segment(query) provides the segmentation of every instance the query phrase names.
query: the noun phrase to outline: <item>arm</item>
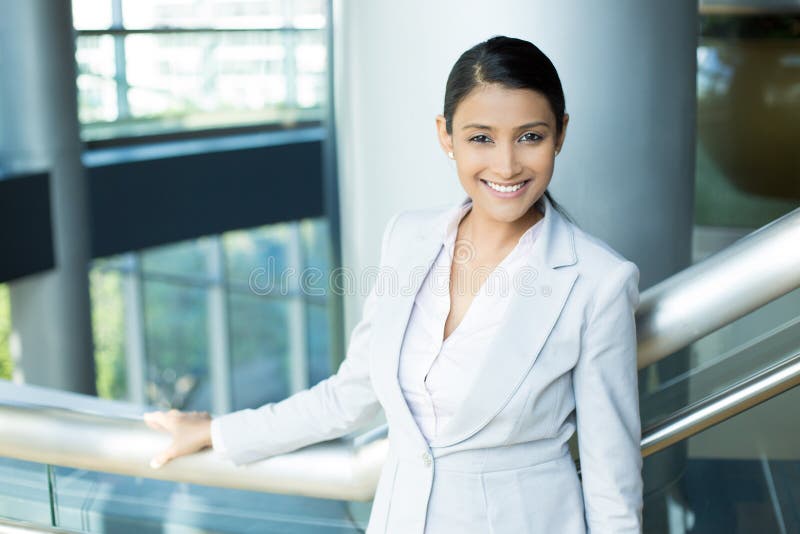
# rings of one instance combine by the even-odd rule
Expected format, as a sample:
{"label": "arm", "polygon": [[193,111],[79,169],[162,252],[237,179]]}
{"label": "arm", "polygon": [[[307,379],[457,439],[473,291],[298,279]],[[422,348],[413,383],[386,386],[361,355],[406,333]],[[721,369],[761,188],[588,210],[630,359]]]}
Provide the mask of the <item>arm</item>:
{"label": "arm", "polygon": [[[335,374],[310,388],[299,392],[279,402],[267,404],[257,409],[245,409],[213,419],[211,423],[211,440],[214,450],[228,457],[237,465],[288,452],[318,442],[339,437],[368,422],[377,415],[381,407],[374,393],[369,375],[368,349],[373,316],[376,312],[377,298],[374,286],[365,301],[361,319],[352,332],[345,359]],[[383,235],[381,251],[381,265],[384,261],[390,236],[398,214],[389,221]]]}
{"label": "arm", "polygon": [[583,491],[588,533],[640,533],[642,528],[643,483],[641,475],[642,461],[640,445],[641,440],[637,372],[637,345],[634,313],[639,301],[638,283],[640,270],[629,260],[618,265],[603,279],[594,299],[582,342],[582,352],[573,371],[573,381],[576,405],[578,439]]}

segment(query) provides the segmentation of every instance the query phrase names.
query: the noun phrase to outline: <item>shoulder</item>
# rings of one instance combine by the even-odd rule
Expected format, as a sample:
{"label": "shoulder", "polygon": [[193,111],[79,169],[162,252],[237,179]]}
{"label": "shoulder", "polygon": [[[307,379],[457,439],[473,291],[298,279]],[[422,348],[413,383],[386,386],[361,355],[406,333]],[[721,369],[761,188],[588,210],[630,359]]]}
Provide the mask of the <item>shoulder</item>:
{"label": "shoulder", "polygon": [[[603,293],[631,293],[631,299],[638,302],[638,295],[639,269],[637,265],[602,239],[568,221],[564,220],[565,224],[569,225],[573,238],[577,261],[575,266],[578,270],[580,276],[584,281],[584,285],[589,287],[596,298]],[[628,289],[622,291],[623,286]]]}
{"label": "shoulder", "polygon": [[435,230],[446,218],[449,213],[456,208],[451,204],[447,204],[427,208],[405,209],[396,212],[391,216],[384,232],[384,239],[393,241],[398,238],[414,236]]}
{"label": "shoulder", "polygon": [[597,271],[604,272],[615,269],[622,264],[631,261],[602,239],[567,221],[566,224],[570,225],[573,235],[574,243],[578,264],[582,263],[584,267]]}

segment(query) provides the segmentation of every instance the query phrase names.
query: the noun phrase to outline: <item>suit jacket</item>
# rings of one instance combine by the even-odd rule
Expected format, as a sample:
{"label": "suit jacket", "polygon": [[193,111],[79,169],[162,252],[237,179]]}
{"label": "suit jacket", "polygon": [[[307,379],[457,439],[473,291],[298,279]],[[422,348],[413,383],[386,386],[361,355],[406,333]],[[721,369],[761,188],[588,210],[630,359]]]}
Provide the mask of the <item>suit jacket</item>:
{"label": "suit jacket", "polygon": [[[603,242],[564,219],[544,196],[545,211],[543,226],[519,280],[515,277],[508,310],[464,404],[430,443],[423,437],[402,395],[397,376],[401,345],[416,293],[441,247],[440,230],[457,207],[404,211],[392,217],[383,234],[379,277],[365,302],[363,316],[352,333],[345,359],[335,375],[280,402],[223,416],[217,423],[229,456],[237,463],[248,462],[346,434],[374,418],[382,407],[388,423],[389,450],[375,493],[367,534],[512,533],[637,533],[641,531],[642,491],[639,415],[634,311],[638,304],[639,269]],[[566,443],[577,428],[581,471],[579,479]]]}

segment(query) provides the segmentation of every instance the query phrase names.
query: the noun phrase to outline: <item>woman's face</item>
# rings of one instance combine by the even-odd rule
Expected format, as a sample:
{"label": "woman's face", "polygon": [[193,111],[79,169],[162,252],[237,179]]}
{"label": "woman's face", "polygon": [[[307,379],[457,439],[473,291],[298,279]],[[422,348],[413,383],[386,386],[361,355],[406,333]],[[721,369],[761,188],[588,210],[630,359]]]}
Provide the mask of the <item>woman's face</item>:
{"label": "woman's face", "polygon": [[474,210],[496,221],[513,222],[526,215],[534,204],[544,193],[552,177],[555,155],[563,144],[568,118],[565,114],[561,137],[556,135],[556,119],[547,99],[539,92],[527,89],[510,89],[498,84],[487,84],[476,88],[461,101],[455,110],[452,122],[452,135],[447,133],[443,115],[437,116],[437,128],[441,145],[445,152],[452,151],[460,181],[467,194],[472,198]]}

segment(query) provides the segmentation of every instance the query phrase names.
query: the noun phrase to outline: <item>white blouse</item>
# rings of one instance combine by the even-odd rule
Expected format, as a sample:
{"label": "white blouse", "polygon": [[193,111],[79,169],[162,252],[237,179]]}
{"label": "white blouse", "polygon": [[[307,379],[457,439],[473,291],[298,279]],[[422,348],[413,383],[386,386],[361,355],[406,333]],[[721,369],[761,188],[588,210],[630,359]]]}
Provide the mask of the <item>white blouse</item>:
{"label": "white blouse", "polygon": [[[486,352],[508,303],[515,273],[524,265],[525,256],[530,250],[542,225],[542,218],[523,234],[515,247],[488,276],[479,289],[461,322],[443,343],[444,328],[450,305],[450,274],[458,225],[473,205],[467,202],[454,212],[442,234],[442,247],[416,296],[401,348],[398,378],[408,406],[425,438],[430,441],[442,430],[463,400],[480,367],[481,359],[491,356]],[[456,282],[465,291],[471,287],[467,279]],[[536,207],[542,210],[540,202]]]}

